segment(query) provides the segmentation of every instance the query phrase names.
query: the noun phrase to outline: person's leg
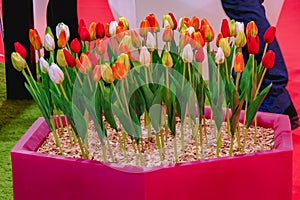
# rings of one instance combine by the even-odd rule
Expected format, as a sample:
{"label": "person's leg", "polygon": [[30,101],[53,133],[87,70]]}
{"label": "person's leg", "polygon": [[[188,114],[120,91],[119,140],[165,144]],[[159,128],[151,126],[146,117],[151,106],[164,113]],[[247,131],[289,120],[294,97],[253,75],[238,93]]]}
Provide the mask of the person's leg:
{"label": "person's leg", "polygon": [[[272,68],[267,70],[262,86],[262,89],[271,83],[273,84],[272,88],[263,102],[259,110],[261,111],[274,113],[285,114],[289,115],[291,123],[292,129],[293,129],[299,126],[298,116],[286,87],[288,79],[288,75],[284,59],[282,54],[278,43],[276,39],[269,46],[268,48],[274,51],[276,55],[275,62],[275,66]],[[265,14],[265,10],[262,4],[263,0],[221,0],[223,8],[225,12],[230,19],[235,19],[236,21],[243,22],[246,26],[248,22],[255,21],[259,31],[258,34],[260,38],[260,50],[256,57],[257,61],[260,62],[262,57],[263,52],[265,45],[263,38],[264,33],[270,26]],[[247,59],[249,55],[245,55],[245,59]]]}

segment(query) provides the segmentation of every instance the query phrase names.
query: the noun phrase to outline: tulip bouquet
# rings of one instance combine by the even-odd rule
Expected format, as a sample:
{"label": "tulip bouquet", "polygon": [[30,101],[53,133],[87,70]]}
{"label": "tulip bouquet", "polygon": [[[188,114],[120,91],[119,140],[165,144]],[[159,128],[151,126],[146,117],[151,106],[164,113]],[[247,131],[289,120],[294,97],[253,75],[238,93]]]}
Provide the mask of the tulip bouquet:
{"label": "tulip bouquet", "polygon": [[[96,130],[100,141],[104,161],[108,160],[106,156],[108,152],[114,162],[114,153],[108,138],[108,128],[113,129],[116,134],[124,155],[126,158],[128,145],[132,146],[137,156],[137,161],[143,165],[143,153],[148,143],[154,140],[159,151],[160,159],[164,161],[164,153],[165,143],[170,137],[173,141],[174,162],[179,162],[177,144],[177,134],[180,141],[181,151],[185,152],[185,139],[187,134],[192,135],[195,152],[195,160],[199,159],[207,131],[204,114],[204,104],[211,104],[211,115],[210,124],[214,123],[216,128],[213,133],[217,141],[216,156],[218,156],[222,147],[222,134],[230,134],[231,142],[229,155],[232,155],[234,140],[238,142],[238,148],[243,154],[246,141],[240,141],[240,134],[244,134],[245,140],[253,120],[259,107],[272,85],[261,90],[260,87],[267,69],[273,67],[275,55],[271,50],[267,50],[267,45],[272,42],[275,36],[275,27],[270,27],[266,32],[264,37],[266,44],[262,62],[258,64],[254,57],[258,52],[259,46],[258,29],[253,21],[249,23],[244,32],[244,24],[239,22],[223,20],[220,31],[216,39],[217,51],[210,48],[214,38],[214,31],[206,19],[182,17],[178,22],[172,12],[163,16],[161,27],[154,14],[149,14],[145,19],[141,21],[139,29],[130,29],[128,22],[123,16],[116,21],[104,24],[92,22],[87,28],[84,20],[80,20],[78,31],[79,37],[71,40],[68,26],[63,23],[59,23],[56,28],[56,41],[51,29],[47,26],[43,42],[35,29],[29,31],[29,40],[38,53],[39,59],[37,63],[38,77],[33,77],[25,60],[26,56],[26,49],[19,43],[15,42],[15,51],[11,55],[13,66],[25,76],[27,81],[25,85],[38,105],[55,138],[56,144],[64,155],[56,128],[63,129],[64,118],[71,144],[79,143],[83,158],[89,159],[87,138],[89,121],[93,121]],[[202,63],[207,56],[209,67],[209,80],[205,81],[202,76]],[[241,111],[245,107],[245,127],[241,130],[238,123]],[[249,55],[248,61],[244,61],[242,49],[246,44]],[[227,127],[227,133],[222,133],[221,128],[225,112]],[[50,53],[49,57],[41,56],[41,48]],[[148,134],[143,134],[144,128]],[[62,112],[65,117],[61,118]],[[187,125],[188,131],[184,130]],[[180,127],[177,131],[176,125]]]}

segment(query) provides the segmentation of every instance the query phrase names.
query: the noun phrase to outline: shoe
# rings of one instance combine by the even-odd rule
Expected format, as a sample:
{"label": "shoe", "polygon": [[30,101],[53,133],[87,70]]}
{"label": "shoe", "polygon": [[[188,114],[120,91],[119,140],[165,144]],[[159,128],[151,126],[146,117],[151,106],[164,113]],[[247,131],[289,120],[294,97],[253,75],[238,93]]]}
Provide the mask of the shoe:
{"label": "shoe", "polygon": [[288,108],[287,108],[283,114],[284,114],[288,115],[290,120],[291,128],[293,130],[300,126],[299,118],[295,108],[292,102],[291,103]]}

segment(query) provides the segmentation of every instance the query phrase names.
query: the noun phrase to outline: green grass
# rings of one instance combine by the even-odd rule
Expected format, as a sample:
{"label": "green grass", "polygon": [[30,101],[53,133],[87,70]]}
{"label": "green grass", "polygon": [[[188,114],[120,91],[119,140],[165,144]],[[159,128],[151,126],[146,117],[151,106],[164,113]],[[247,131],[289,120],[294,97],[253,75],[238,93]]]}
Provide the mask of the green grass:
{"label": "green grass", "polygon": [[31,125],[41,114],[36,104],[31,100],[6,100],[6,93],[5,70],[5,66],[2,64],[0,64],[0,126],[0,200],[6,200],[13,199],[12,179],[11,168],[11,163],[10,152],[13,147]]}

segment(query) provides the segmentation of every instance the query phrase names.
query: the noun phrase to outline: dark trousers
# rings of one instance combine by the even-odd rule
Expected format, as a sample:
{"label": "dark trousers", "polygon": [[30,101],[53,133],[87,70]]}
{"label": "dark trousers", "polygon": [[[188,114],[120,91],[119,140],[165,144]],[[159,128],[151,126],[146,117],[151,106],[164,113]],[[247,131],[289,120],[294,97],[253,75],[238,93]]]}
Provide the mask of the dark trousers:
{"label": "dark trousers", "polygon": [[[262,89],[271,83],[274,83],[270,91],[260,107],[260,111],[269,112],[273,113],[288,114],[291,118],[297,115],[286,87],[288,80],[288,75],[285,62],[278,43],[276,39],[269,46],[268,48],[274,51],[276,55],[275,64],[273,68],[267,70],[265,77],[262,84]],[[254,20],[259,30],[258,34],[260,38],[260,50],[256,57],[258,63],[261,61],[263,52],[265,45],[263,38],[264,33],[270,26],[265,14],[265,10],[262,4],[264,0],[221,0],[223,8],[228,17],[237,21],[243,22],[246,28],[247,23]],[[245,55],[245,59],[248,59],[248,55]],[[288,109],[290,113],[286,113]]]}

